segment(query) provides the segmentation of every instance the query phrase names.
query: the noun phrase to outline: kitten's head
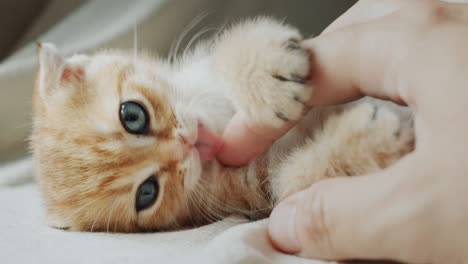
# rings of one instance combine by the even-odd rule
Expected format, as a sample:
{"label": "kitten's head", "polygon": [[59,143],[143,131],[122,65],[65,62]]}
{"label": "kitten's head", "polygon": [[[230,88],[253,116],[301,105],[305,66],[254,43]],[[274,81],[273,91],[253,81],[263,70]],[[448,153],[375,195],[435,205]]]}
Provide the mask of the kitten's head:
{"label": "kitten's head", "polygon": [[[178,95],[169,82],[169,68],[148,56],[141,56],[137,58],[120,52],[107,51],[88,56],[84,55],[75,55],[67,58],[60,55],[52,44],[43,44],[38,46],[40,64],[34,92],[34,127],[31,141],[35,160],[35,172],[45,200],[48,225],[60,228],[83,231],[115,231],[130,232],[173,228],[186,223],[190,215],[189,192],[201,174],[201,162],[199,153],[194,146],[201,133],[209,138],[213,136],[201,127],[197,119],[189,114],[179,112],[174,101]],[[216,148],[216,140],[212,140],[212,147]]]}

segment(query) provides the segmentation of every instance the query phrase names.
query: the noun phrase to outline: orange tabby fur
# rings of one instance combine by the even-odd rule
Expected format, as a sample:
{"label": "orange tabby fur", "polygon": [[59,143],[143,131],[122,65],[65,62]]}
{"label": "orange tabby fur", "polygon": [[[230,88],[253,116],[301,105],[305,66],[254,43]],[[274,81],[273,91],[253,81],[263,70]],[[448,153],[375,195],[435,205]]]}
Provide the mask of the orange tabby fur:
{"label": "orange tabby fur", "polygon": [[[175,65],[141,53],[136,60],[128,54],[118,51],[104,51],[91,55],[76,55],[64,59],[51,44],[44,44],[39,48],[40,66],[34,92],[34,123],[31,141],[35,163],[35,171],[45,202],[48,224],[54,227],[80,231],[136,232],[154,230],[169,230],[209,223],[233,213],[242,214],[254,219],[266,217],[277,201],[325,177],[362,174],[386,167],[411,150],[413,142],[412,129],[407,120],[401,118],[400,111],[376,102],[352,104],[344,106],[315,109],[293,130],[275,144],[268,153],[242,168],[227,168],[214,161],[200,161],[195,151],[187,152],[181,137],[191,134],[199,121],[215,133],[220,134],[234,111],[244,111],[252,120],[278,126],[288,119],[298,119],[303,106],[298,101],[309,99],[313,87],[301,80],[278,80],[277,75],[303,76],[309,71],[308,59],[303,50],[288,42],[302,38],[296,30],[270,19],[261,18],[243,23],[228,30],[210,44],[201,45]],[[146,136],[137,136],[127,133],[120,123],[118,113],[119,105],[126,100],[136,100],[144,104],[150,117],[150,133]],[[135,197],[138,186],[151,174],[157,175],[160,192],[154,205],[138,213],[135,209]],[[289,100],[287,94],[292,91],[302,93]],[[226,87],[227,92],[219,92],[217,86]],[[283,46],[285,42],[293,45],[292,49]]]}

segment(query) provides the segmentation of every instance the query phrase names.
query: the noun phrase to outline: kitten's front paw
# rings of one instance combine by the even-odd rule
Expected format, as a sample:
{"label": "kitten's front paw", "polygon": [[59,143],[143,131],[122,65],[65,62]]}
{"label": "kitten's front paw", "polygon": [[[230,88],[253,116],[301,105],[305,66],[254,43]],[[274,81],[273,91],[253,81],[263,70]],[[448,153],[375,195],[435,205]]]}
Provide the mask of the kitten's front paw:
{"label": "kitten's front paw", "polygon": [[324,127],[315,134],[313,138],[294,152],[282,163],[278,172],[272,180],[273,197],[279,202],[292,194],[298,192],[323,179],[332,177],[364,175],[378,171],[391,165],[413,150],[415,141],[412,114],[408,111],[380,103],[359,102],[358,104],[345,106],[343,111],[338,111],[334,114],[326,117]]}
{"label": "kitten's front paw", "polygon": [[333,128],[342,131],[346,131],[346,134],[339,138],[357,145],[356,149],[369,153],[373,153],[373,156],[382,168],[389,166],[402,157],[413,150],[415,142],[413,120],[410,112],[396,107],[392,107],[388,104],[380,102],[371,103],[366,102],[358,104],[343,114],[334,121],[338,124]]}
{"label": "kitten's front paw", "polygon": [[296,29],[273,20],[264,18],[260,18],[239,25],[229,30],[220,38],[215,47],[214,58],[214,66],[219,76],[228,86],[238,110],[243,111],[251,121],[256,123],[280,127],[286,122],[292,120],[298,120],[301,116],[305,107],[305,103],[310,100],[312,89],[309,83],[308,78],[310,64],[308,52],[301,47],[299,43],[303,38]]}

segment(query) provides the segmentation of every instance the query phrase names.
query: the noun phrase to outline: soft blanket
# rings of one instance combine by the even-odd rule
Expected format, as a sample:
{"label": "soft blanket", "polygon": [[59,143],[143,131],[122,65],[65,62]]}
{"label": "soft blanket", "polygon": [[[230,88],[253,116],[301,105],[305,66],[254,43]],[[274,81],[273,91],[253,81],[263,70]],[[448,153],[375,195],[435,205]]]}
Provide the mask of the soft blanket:
{"label": "soft blanket", "polygon": [[286,263],[297,264],[306,263],[313,264],[322,262],[302,259],[277,252],[270,245],[267,235],[267,220],[249,223],[244,219],[234,216],[213,224],[194,229],[175,232],[134,234],[96,233],[87,233],[71,232],[49,228],[44,222],[44,217],[37,186],[31,176],[31,160],[28,158],[0,169],[0,249],[2,263],[45,263],[49,264],[58,263],[163,263]]}

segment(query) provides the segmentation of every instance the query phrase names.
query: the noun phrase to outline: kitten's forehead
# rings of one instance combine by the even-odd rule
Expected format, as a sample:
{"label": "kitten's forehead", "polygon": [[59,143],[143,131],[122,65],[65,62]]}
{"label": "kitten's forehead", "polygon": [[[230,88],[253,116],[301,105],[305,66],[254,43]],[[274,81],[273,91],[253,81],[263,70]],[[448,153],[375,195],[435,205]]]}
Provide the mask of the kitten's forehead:
{"label": "kitten's forehead", "polygon": [[[34,117],[41,119],[41,123],[54,128],[54,130],[62,130],[66,133],[80,134],[86,137],[98,136],[106,137],[111,136],[115,138],[118,133],[121,140],[126,139],[135,142],[135,137],[125,136],[126,132],[122,126],[119,115],[121,103],[132,101],[136,101],[143,105],[149,113],[152,127],[158,137],[163,137],[167,139],[173,138],[177,122],[167,95],[170,87],[157,71],[160,67],[148,57],[142,57],[137,60],[132,59],[127,55],[120,52],[114,52],[107,51],[90,56],[76,55],[67,59],[68,63],[80,65],[85,73],[84,79],[70,83],[65,87],[56,89],[74,91],[67,94],[68,98],[58,97],[51,97],[45,102],[52,111],[47,111],[45,116],[38,115]],[[154,142],[154,138],[141,138],[136,140],[144,146]],[[108,147],[115,149],[119,147],[114,144]]]}
{"label": "kitten's forehead", "polygon": [[125,56],[121,54],[103,53],[105,54],[97,54],[93,56],[87,68],[87,73],[91,75],[98,74],[104,69],[112,70],[118,72],[123,67],[130,64],[130,60]]}
{"label": "kitten's forehead", "polygon": [[68,62],[72,64],[84,64],[89,61],[89,56],[82,54],[75,54],[73,55],[67,59]]}

